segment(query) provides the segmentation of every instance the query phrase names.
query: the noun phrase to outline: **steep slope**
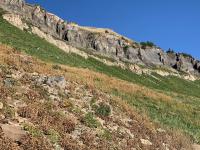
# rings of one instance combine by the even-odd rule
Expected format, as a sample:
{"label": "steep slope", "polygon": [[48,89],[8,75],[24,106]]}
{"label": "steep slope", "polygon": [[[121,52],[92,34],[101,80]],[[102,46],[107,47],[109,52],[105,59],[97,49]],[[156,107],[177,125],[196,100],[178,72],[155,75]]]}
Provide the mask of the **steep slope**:
{"label": "steep slope", "polygon": [[[10,146],[18,144],[21,148],[26,149],[33,147],[37,150],[39,145],[44,149],[51,149],[52,145],[59,147],[59,145],[68,149],[71,145],[71,149],[81,148],[108,149],[115,147],[119,149],[131,148],[142,149],[169,149],[185,147],[190,150],[190,142],[184,135],[185,133],[191,137],[191,142],[200,143],[200,120],[199,116],[200,108],[200,84],[199,80],[192,81],[181,79],[183,72],[173,72],[168,68],[155,67],[150,70],[141,66],[142,73],[138,74],[129,69],[132,64],[124,63],[129,67],[117,65],[109,65],[101,60],[105,60],[117,64],[114,59],[99,55],[90,55],[89,51],[85,50],[80,55],[75,47],[67,46],[71,52],[61,50],[57,44],[52,45],[45,40],[46,35],[41,38],[33,34],[29,29],[21,30],[13,26],[0,17],[0,42],[15,48],[13,49],[5,46],[1,46],[1,85],[1,102],[3,102],[2,121],[2,130],[1,141],[3,146]],[[27,138],[22,138],[22,141],[14,142],[6,134],[6,129],[11,127],[24,136],[24,132],[21,128],[27,130],[26,134]],[[71,125],[71,120],[74,115],[77,120],[74,131],[63,134],[63,130],[62,117],[70,123],[70,130],[75,126],[73,121]],[[109,109],[107,105],[111,108],[111,114],[105,117],[99,116],[99,112],[105,114]],[[85,141],[91,140],[92,137],[97,145],[91,145]],[[101,105],[102,101],[106,109],[96,112]],[[169,74],[162,76],[156,70],[158,69]],[[63,91],[62,86],[70,92],[68,94]],[[130,117],[134,123],[129,125]],[[40,126],[41,121],[47,126]],[[81,137],[86,132],[86,139]],[[182,134],[173,131],[178,129]],[[161,129],[155,124],[162,125]],[[28,23],[27,25],[33,26],[31,29],[36,27]],[[11,14],[15,20],[16,15]],[[48,117],[42,116],[43,112]],[[87,135],[90,130],[92,135]],[[97,29],[89,29],[96,32]],[[68,130],[68,124],[66,124],[66,130]],[[56,121],[55,125],[51,122]],[[89,30],[87,27],[83,30]],[[97,147],[101,145],[106,147]],[[62,141],[63,137],[67,138]],[[15,9],[16,3],[13,5]],[[27,54],[35,58],[25,55]]]}
{"label": "steep slope", "polygon": [[1,128],[0,135],[0,149],[5,150],[18,149],[22,149],[26,150],[31,149],[64,149],[68,150],[83,149],[100,149],[104,150],[109,149],[158,149],[191,149],[189,140],[179,133],[164,130],[153,124],[146,118],[140,115],[132,108],[121,99],[109,95],[104,92],[97,89],[89,84],[83,83],[70,77],[75,75],[80,77],[78,72],[73,71],[73,75],[69,70],[74,69],[63,66],[57,66],[45,63],[5,46],[0,45],[0,93],[0,109],[1,114],[0,123]]}
{"label": "steep slope", "polygon": [[39,28],[44,32],[54,37],[64,41],[68,44],[73,46],[79,48],[89,49],[97,51],[101,53],[109,55],[114,58],[133,63],[142,64],[148,66],[166,66],[174,68],[180,71],[188,72],[194,74],[199,74],[200,68],[200,62],[189,55],[187,55],[180,53],[176,53],[172,52],[166,53],[161,49],[155,46],[141,45],[137,43],[108,29],[100,29],[88,27],[82,27],[77,25],[73,23],[67,22],[41,8],[40,6],[34,6],[26,4],[24,0],[1,0],[0,6],[6,10],[13,13],[18,14],[30,24],[30,23]]}

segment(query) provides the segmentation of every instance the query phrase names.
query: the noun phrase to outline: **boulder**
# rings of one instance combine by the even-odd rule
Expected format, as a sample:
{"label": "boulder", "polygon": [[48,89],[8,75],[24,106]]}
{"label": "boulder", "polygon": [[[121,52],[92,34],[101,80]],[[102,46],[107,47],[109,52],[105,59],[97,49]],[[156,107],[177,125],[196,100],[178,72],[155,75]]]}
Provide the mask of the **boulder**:
{"label": "boulder", "polygon": [[48,77],[46,81],[46,84],[52,87],[52,86],[56,87],[54,86],[58,87],[62,89],[64,89],[66,85],[66,81],[64,77],[62,76],[57,76],[55,77]]}
{"label": "boulder", "polygon": [[20,141],[21,138],[25,135],[26,135],[26,132],[25,131],[21,129],[21,127],[16,125],[2,124],[1,127],[5,137],[12,139],[14,141]]}

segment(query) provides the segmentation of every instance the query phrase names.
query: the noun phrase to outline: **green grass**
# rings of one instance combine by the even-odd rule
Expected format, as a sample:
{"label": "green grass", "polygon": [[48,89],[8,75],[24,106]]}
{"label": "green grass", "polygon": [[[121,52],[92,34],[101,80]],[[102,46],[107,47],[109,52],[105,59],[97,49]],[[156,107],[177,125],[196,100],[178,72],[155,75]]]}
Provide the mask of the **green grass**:
{"label": "green grass", "polygon": [[172,101],[162,101],[154,100],[144,96],[143,98],[139,97],[136,96],[138,95],[132,94],[126,94],[119,91],[113,90],[113,94],[120,97],[125,100],[132,106],[136,108],[142,113],[146,113],[155,122],[159,123],[167,127],[173,128],[175,129],[179,129],[183,131],[189,135],[193,138],[195,142],[200,142],[200,100],[199,98],[185,97],[177,97]]}
{"label": "green grass", "polygon": [[51,129],[47,131],[47,136],[49,140],[53,143],[54,143],[54,144],[59,142],[61,137],[58,132],[53,129]]}
{"label": "green grass", "polygon": [[25,131],[26,131],[34,137],[39,137],[43,136],[43,135],[42,131],[35,127],[29,124],[25,123],[24,125],[23,123],[23,127]]}
{"label": "green grass", "polygon": [[82,120],[85,125],[91,128],[95,128],[100,127],[101,124],[99,123],[95,117],[95,115],[93,115],[93,114],[89,112],[90,113],[88,113],[84,116],[83,120]]}

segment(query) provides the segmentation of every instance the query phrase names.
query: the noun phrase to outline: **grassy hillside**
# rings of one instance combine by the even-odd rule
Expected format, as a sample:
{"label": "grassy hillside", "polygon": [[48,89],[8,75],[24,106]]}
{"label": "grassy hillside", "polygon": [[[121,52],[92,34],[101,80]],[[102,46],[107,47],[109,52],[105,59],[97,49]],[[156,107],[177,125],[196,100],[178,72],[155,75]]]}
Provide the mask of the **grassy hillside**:
{"label": "grassy hillside", "polygon": [[[93,85],[91,81],[86,77],[83,82],[79,79],[86,75],[91,78],[97,76],[96,81],[105,80],[113,81],[113,86],[118,80],[99,73],[93,72],[87,69],[75,68],[65,66],[67,65],[54,67],[56,65],[47,63],[15,50],[6,46],[0,45],[0,136],[0,149],[5,150],[49,150],[54,149],[59,150],[63,149],[68,150],[88,150],[92,149],[105,150],[116,149],[114,150],[134,149],[146,149],[150,150],[161,149],[191,149],[191,140],[180,133],[176,131],[164,130],[162,126],[157,125],[153,123],[144,115],[139,114],[127,103],[118,97],[111,96],[105,90],[111,89],[105,87],[101,90]],[[152,90],[150,97],[154,98],[163,97],[168,98],[161,94],[158,95]],[[147,93],[149,89],[144,89],[137,94],[141,95]],[[118,81],[125,84],[124,81]]]}
{"label": "grassy hillside", "polygon": [[92,58],[86,59],[78,55],[74,54],[67,54],[60,49],[35,35],[31,34],[27,32],[24,32],[13,26],[1,18],[0,19],[0,42],[4,44],[8,44],[18,50],[21,50],[25,52],[42,60],[50,62],[64,64],[77,67],[88,68],[100,72],[104,73],[111,76],[117,77],[121,79],[140,84],[153,88],[164,90],[172,91],[185,94],[188,94],[199,97],[198,91],[200,91],[200,85],[196,82],[191,82],[174,77],[162,77],[157,75],[157,79],[147,75],[139,75],[135,74],[128,70],[124,70],[118,67],[111,67],[104,64]]}
{"label": "grassy hillside", "polygon": [[[178,129],[180,129],[191,135],[196,142],[200,142],[200,118],[198,114],[200,113],[200,93],[199,95],[200,87],[200,81],[193,82],[184,80],[176,77],[163,77],[156,74],[155,73],[154,77],[146,75],[139,75],[135,74],[128,70],[124,70],[118,67],[111,67],[104,64],[92,58],[85,59],[80,56],[73,54],[68,54],[53,45],[48,43],[47,41],[27,32],[22,31],[15,27],[11,25],[0,17],[0,43],[8,45],[18,50],[40,59],[46,62],[65,65],[82,68],[87,68],[91,70],[105,74],[111,77],[115,77],[119,79],[133,83],[142,86],[152,89],[157,93],[162,93],[167,96],[171,96],[171,101],[162,101],[158,98],[155,99],[148,95],[145,95],[145,93],[138,93],[142,95],[138,95],[137,91],[132,91],[126,92],[120,87],[116,88],[117,84],[110,87],[108,91],[110,94],[121,98],[128,102],[129,104],[140,111],[149,115],[151,119],[164,125]],[[94,78],[95,82],[95,86],[99,86],[103,89],[103,84],[107,84],[98,79]]]}

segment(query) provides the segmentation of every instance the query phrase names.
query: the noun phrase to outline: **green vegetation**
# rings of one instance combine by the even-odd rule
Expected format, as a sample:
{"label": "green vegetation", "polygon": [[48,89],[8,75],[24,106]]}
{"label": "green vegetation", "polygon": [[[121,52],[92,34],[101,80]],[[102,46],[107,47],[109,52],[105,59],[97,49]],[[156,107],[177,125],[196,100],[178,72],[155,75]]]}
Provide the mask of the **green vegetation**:
{"label": "green vegetation", "polygon": [[30,134],[34,137],[41,137],[43,135],[42,131],[41,131],[37,128],[32,125],[26,123],[26,124],[23,125],[25,131],[29,132],[29,134]]}
{"label": "green vegetation", "polygon": [[[177,53],[185,57],[188,57],[193,58],[190,54],[184,53]],[[175,54],[175,51],[172,49],[168,49],[170,50],[166,51],[166,53],[171,54]]]}
{"label": "green vegetation", "polygon": [[103,132],[99,135],[102,137],[107,140],[111,140],[112,138],[112,134],[109,130],[103,129]]}
{"label": "green vegetation", "polygon": [[147,47],[152,47],[157,46],[152,42],[149,41],[145,42],[140,42],[140,45],[143,46],[141,47],[145,49]]}
{"label": "green vegetation", "polygon": [[61,70],[61,66],[57,65],[53,65],[52,68],[56,70]]}
{"label": "green vegetation", "polygon": [[174,54],[176,52],[172,49],[170,48],[165,52],[169,54]]}
{"label": "green vegetation", "polygon": [[116,90],[113,90],[113,94],[120,97],[125,100],[131,105],[136,108],[142,113],[147,113],[150,118],[156,122],[162,124],[167,127],[178,129],[182,130],[189,135],[196,141],[194,142],[199,142],[200,140],[200,117],[199,113],[200,109],[200,99],[195,98],[191,97],[187,97],[184,95],[178,97],[174,97],[174,100],[172,101],[155,100],[145,96],[142,97],[135,94],[127,94],[120,92]]}
{"label": "green vegetation", "polygon": [[14,118],[15,114],[15,113],[14,109],[10,107],[7,105],[6,104],[3,108],[3,113],[4,113],[6,118]]}
{"label": "green vegetation", "polygon": [[2,16],[5,12],[5,11],[0,8],[0,15]]}
{"label": "green vegetation", "polygon": [[106,117],[110,115],[111,114],[111,110],[110,106],[104,103],[100,103],[95,112],[96,114],[97,115],[101,117]]}
{"label": "green vegetation", "polygon": [[85,125],[91,128],[96,128],[100,126],[100,123],[96,120],[94,115],[91,113],[87,113],[84,117],[82,121],[83,121]]}
{"label": "green vegetation", "polygon": [[59,142],[61,137],[58,132],[53,129],[49,129],[51,130],[48,130],[47,135],[48,139],[53,143],[58,143]]}
{"label": "green vegetation", "polygon": [[184,53],[180,53],[182,56],[187,57],[193,58],[190,54]]}

